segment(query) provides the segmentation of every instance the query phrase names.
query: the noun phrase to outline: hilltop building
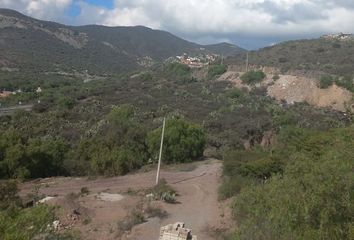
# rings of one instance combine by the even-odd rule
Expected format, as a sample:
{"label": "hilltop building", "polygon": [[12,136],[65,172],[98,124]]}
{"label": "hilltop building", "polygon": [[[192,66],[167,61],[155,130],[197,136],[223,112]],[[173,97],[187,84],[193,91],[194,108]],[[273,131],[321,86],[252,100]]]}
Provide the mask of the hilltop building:
{"label": "hilltop building", "polygon": [[181,56],[176,56],[177,61],[182,64],[187,65],[191,68],[201,68],[208,65],[210,63],[215,61],[218,57],[218,55],[214,54],[210,54],[195,56],[193,57],[186,54],[185,54]]}
{"label": "hilltop building", "polygon": [[0,98],[4,98],[8,97],[13,93],[10,91],[0,91]]}
{"label": "hilltop building", "polygon": [[324,35],[321,37],[322,39],[331,40],[354,40],[354,35],[352,34],[339,33],[337,34],[332,34]]}
{"label": "hilltop building", "polygon": [[42,91],[41,87],[38,87],[36,91],[36,93],[41,93]]}

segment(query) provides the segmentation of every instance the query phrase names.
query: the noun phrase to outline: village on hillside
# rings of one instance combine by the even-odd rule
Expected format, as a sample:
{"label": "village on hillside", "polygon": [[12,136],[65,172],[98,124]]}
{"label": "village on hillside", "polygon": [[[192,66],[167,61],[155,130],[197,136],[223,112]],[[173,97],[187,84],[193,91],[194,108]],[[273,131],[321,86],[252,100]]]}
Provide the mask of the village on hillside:
{"label": "village on hillside", "polygon": [[201,54],[197,56],[191,56],[185,53],[184,54],[180,56],[177,56],[171,60],[174,62],[177,62],[182,64],[187,65],[191,68],[201,68],[205,66],[207,66],[211,63],[215,62],[219,57],[220,59],[220,55],[214,54]]}
{"label": "village on hillside", "polygon": [[321,37],[322,39],[331,40],[339,40],[343,41],[348,40],[354,40],[354,34],[339,33],[337,34],[330,34],[324,35]]}

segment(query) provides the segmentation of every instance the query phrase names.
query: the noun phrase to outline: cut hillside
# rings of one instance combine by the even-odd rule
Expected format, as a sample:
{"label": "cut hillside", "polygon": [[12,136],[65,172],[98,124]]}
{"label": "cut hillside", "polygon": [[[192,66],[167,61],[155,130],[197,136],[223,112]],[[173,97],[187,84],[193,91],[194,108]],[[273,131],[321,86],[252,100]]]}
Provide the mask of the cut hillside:
{"label": "cut hillside", "polygon": [[353,98],[353,94],[347,90],[339,87],[335,85],[333,85],[326,89],[322,89],[318,87],[318,83],[313,79],[309,79],[304,77],[300,77],[287,75],[281,75],[279,79],[272,85],[268,87],[268,95],[280,101],[285,101],[289,104],[293,104],[297,102],[306,102],[312,105],[319,107],[330,107],[336,110],[346,112],[346,108]]}
{"label": "cut hillside", "polygon": [[[319,88],[318,80],[309,78],[289,75],[279,75],[279,79],[273,81],[273,75],[268,75],[262,82],[255,85],[255,87],[265,87],[269,96],[279,101],[284,101],[289,104],[305,102],[313,106],[320,107],[329,107],[335,110],[345,112],[349,106],[350,109],[353,99],[353,94],[349,91],[336,85],[335,84],[325,89]],[[252,86],[243,83],[240,77],[244,73],[233,71],[229,71],[218,78],[218,81],[224,81],[231,82],[235,88],[246,89],[250,92]]]}

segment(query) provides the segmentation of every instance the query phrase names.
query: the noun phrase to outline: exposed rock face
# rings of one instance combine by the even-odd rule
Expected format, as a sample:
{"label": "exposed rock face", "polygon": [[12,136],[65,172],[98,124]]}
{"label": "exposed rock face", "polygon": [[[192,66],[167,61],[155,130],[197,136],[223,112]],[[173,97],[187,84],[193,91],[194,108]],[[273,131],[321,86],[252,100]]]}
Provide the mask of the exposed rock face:
{"label": "exposed rock face", "polygon": [[50,31],[49,28],[45,28],[42,23],[38,22],[34,20],[26,19],[21,19],[14,17],[2,15],[0,13],[0,29],[8,28],[31,29],[44,32],[68,44],[77,49],[83,48],[88,41],[88,37],[86,33],[76,32],[68,28],[57,28]]}
{"label": "exposed rock face", "polygon": [[27,29],[27,27],[25,23],[17,18],[13,17],[6,16],[2,15],[0,15],[0,28],[5,28],[10,27],[23,29]]}

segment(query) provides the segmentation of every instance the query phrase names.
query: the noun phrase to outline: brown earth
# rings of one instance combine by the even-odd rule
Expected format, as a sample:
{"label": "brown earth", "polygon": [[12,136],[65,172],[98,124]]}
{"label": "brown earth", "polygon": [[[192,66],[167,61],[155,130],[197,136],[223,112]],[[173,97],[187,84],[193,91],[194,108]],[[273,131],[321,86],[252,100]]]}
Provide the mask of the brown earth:
{"label": "brown earth", "polygon": [[273,85],[268,87],[268,95],[278,100],[284,100],[288,103],[292,104],[296,102],[306,102],[312,105],[319,107],[330,107],[336,110],[341,111],[346,111],[346,104],[351,102],[353,96],[351,92],[347,90],[334,85],[331,86],[326,89],[320,89],[316,80],[303,77],[292,76],[288,75],[281,75],[279,80],[275,81]]}
{"label": "brown earth", "polygon": [[[289,75],[279,75],[279,79],[275,81],[272,79],[273,75],[267,75],[267,78],[261,83],[256,85],[256,87],[266,87],[268,95],[279,101],[285,101],[289,104],[292,104],[300,102],[306,102],[311,105],[318,107],[329,107],[338,111],[346,111],[348,105],[352,104],[353,98],[353,94],[349,91],[334,84],[326,89],[322,89],[318,87],[318,80],[304,77]],[[229,71],[219,77],[218,81],[227,81],[232,83],[237,88],[252,90],[251,86],[242,83],[240,76],[244,73],[240,72]]]}
{"label": "brown earth", "polygon": [[[81,232],[82,239],[122,239],[153,240],[158,239],[160,227],[172,223],[179,221],[185,222],[187,227],[192,229],[193,234],[197,235],[198,239],[209,240],[216,239],[210,234],[217,231],[229,229],[231,221],[229,203],[219,202],[217,198],[217,190],[221,180],[222,162],[211,159],[206,161],[185,165],[176,169],[169,168],[161,172],[161,178],[166,179],[169,185],[176,189],[179,195],[176,204],[169,204],[155,200],[153,204],[166,211],[169,215],[164,219],[152,218],[146,222],[135,227],[121,237],[117,237],[117,223],[136,207],[139,202],[146,199],[145,194],[131,194],[152,187],[155,181],[155,171],[151,171],[119,177],[90,180],[86,178],[51,178],[38,180],[22,184],[20,195],[25,196],[32,191],[34,186],[41,186],[39,191],[46,196],[56,196],[47,203],[61,206],[60,222],[64,225]],[[99,198],[101,192],[116,194],[124,197],[115,201],[104,201]],[[75,200],[68,197],[70,193],[79,193],[82,187],[87,187],[90,193]],[[73,209],[81,214],[73,217]],[[85,218],[90,220],[85,223]]]}

